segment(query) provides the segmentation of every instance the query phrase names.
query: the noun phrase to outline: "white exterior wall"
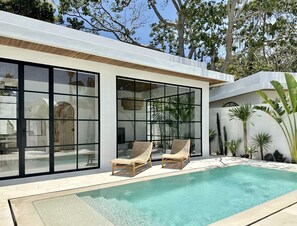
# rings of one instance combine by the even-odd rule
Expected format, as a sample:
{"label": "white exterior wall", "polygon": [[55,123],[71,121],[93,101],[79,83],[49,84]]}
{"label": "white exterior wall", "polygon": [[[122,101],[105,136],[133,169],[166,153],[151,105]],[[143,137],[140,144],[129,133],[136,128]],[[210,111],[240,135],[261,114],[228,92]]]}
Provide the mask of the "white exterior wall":
{"label": "white exterior wall", "polygon": [[[284,135],[278,124],[269,116],[263,112],[257,110],[249,120],[247,125],[248,135],[248,146],[252,146],[252,137],[257,134],[262,132],[269,133],[272,137],[273,141],[270,146],[269,151],[272,155],[276,149],[281,153],[287,158],[291,159],[289,149]],[[231,122],[229,117],[228,112],[230,108],[227,107],[223,108],[214,108],[210,109],[210,128],[217,132],[217,126],[216,122],[217,118],[217,113],[219,113],[220,120],[221,124],[221,130],[223,142],[224,142],[223,131],[223,126],[226,126],[228,141],[235,139],[241,138],[243,140],[243,133],[242,122],[239,120],[232,120]],[[212,144],[212,152],[219,150],[218,143],[218,138],[217,135],[215,140]],[[244,153],[243,146],[243,142],[242,142],[239,150],[238,155]],[[260,159],[260,152],[253,154],[253,158]],[[264,151],[264,157],[268,152]]]}
{"label": "white exterior wall", "polygon": [[110,160],[116,157],[117,144],[116,143],[116,102],[116,76],[128,77],[133,78],[166,83],[189,86],[191,87],[202,88],[202,156],[208,156],[209,150],[208,138],[209,122],[209,83],[201,81],[148,72],[100,63],[76,59],[28,50],[0,45],[0,58],[4,58],[42,64],[88,71],[93,72],[100,73],[100,146],[100,168],[110,168]]}
{"label": "white exterior wall", "polygon": [[[238,105],[242,105],[246,103],[249,103],[253,105],[263,103],[263,99],[255,92],[251,92],[253,93],[249,93],[241,95],[235,96],[228,98],[216,101],[211,102],[210,104],[210,108],[219,108],[223,106],[225,104],[229,102],[234,102],[238,104]],[[267,95],[270,98],[275,99],[277,96],[276,92],[274,91],[264,91]]]}

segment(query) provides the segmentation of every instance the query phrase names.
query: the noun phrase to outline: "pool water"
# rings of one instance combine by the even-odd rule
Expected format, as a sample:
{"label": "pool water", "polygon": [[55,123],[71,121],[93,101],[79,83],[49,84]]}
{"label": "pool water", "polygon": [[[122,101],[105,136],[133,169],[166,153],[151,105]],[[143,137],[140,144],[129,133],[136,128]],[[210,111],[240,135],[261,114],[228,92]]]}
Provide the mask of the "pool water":
{"label": "pool water", "polygon": [[297,189],[297,173],[263,168],[239,165],[235,166],[221,168],[217,168],[205,171],[152,180],[86,192],[76,194],[83,200],[99,212],[107,219],[115,225],[193,225],[206,225],[235,214],[242,211],[270,200]]}

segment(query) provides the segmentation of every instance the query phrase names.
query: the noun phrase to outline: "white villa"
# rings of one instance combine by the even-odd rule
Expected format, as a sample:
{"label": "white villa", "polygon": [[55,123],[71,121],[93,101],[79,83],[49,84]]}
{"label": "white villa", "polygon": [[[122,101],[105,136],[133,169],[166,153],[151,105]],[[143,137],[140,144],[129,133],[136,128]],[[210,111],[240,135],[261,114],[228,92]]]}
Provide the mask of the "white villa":
{"label": "white villa", "polygon": [[[209,156],[208,132],[209,128],[209,86],[233,82],[233,76],[207,70],[206,64],[156,51],[56,25],[0,11],[0,180],[32,176],[71,172],[75,175],[76,171],[87,170],[94,173],[100,169],[110,167],[110,160],[117,157],[128,157],[133,140],[154,141],[152,160],[160,160],[160,155],[171,148],[171,143],[174,138],[191,138],[191,156]],[[184,116],[185,109],[191,109],[191,114]]]}

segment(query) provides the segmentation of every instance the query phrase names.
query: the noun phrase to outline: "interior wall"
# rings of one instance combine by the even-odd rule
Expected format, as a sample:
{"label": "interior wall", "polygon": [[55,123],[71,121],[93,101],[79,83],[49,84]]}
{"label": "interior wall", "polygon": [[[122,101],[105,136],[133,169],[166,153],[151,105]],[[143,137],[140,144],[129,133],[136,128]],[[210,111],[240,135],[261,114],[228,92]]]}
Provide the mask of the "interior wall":
{"label": "interior wall", "polygon": [[38,63],[48,65],[70,68],[98,73],[100,73],[100,168],[110,168],[110,160],[116,157],[116,150],[117,146],[116,141],[117,130],[116,123],[116,76],[127,77],[146,80],[187,86],[201,88],[202,90],[202,156],[209,156],[208,132],[209,126],[209,84],[206,82],[178,77],[147,72],[139,70],[116,66],[106,64],[75,59],[39,52],[0,45],[0,57],[10,59]]}

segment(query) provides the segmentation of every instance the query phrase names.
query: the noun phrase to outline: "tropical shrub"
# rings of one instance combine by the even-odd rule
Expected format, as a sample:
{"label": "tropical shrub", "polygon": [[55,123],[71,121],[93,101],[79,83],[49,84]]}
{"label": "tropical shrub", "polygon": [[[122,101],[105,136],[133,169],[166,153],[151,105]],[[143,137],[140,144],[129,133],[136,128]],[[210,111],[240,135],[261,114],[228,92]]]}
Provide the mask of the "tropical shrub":
{"label": "tropical shrub", "polygon": [[257,148],[259,148],[261,156],[261,160],[264,160],[263,150],[267,150],[268,149],[270,144],[272,141],[272,136],[267,133],[259,133],[252,137],[254,147]]}
{"label": "tropical shrub", "polygon": [[247,122],[250,118],[254,112],[253,107],[249,104],[246,103],[246,104],[229,109],[229,114],[230,120],[236,119],[242,121],[243,125],[243,137],[245,156],[247,153],[247,146],[248,148],[247,139]]}
{"label": "tropical shrub", "polygon": [[[296,120],[297,104],[297,83],[294,77],[290,73],[285,73],[285,77],[288,91],[288,97],[286,94],[284,87],[277,81],[270,81],[275,90],[278,95],[280,102],[271,99],[262,91],[256,91],[264,100],[269,106],[256,106],[255,109],[259,110],[264,112],[273,118],[277,122],[281,129],[286,139],[288,146],[290,150],[291,158],[297,163],[297,124]],[[287,121],[283,120],[287,117]]]}
{"label": "tropical shrub", "polygon": [[232,156],[236,156],[236,154],[242,140],[241,139],[240,137],[239,139],[235,140],[233,140],[226,142],[226,145],[230,152],[231,152]]}
{"label": "tropical shrub", "polygon": [[214,140],[216,136],[217,135],[215,130],[209,129],[209,152],[211,155],[211,144]]}

